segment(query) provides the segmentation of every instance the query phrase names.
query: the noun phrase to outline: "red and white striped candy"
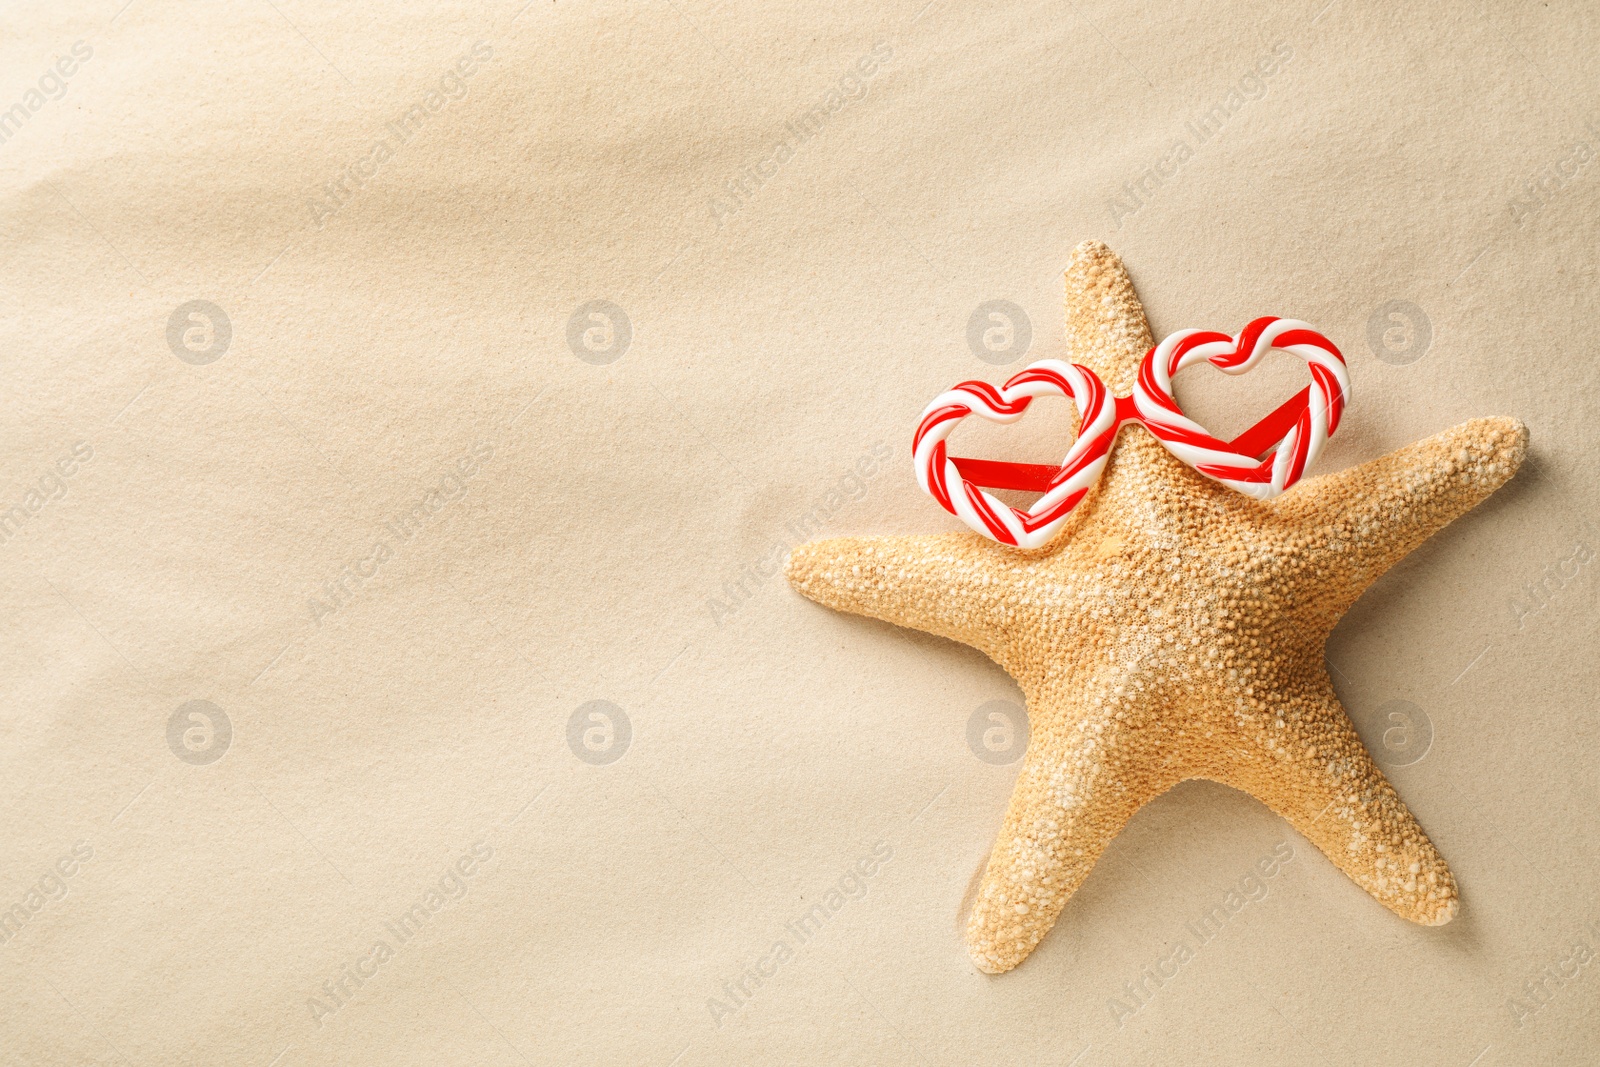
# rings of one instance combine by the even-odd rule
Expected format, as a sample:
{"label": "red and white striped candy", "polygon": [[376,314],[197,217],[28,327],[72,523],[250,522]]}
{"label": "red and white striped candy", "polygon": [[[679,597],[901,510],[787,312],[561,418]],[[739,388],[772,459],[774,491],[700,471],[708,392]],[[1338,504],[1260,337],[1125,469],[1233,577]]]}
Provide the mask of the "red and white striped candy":
{"label": "red and white striped candy", "polygon": [[[1145,354],[1132,395],[1115,399],[1093,370],[1051,359],[1032,364],[998,388],[979,381],[967,381],[940,395],[923,412],[914,440],[914,463],[919,484],[945,508],[977,532],[1004,544],[1031,550],[1047,544],[1101,474],[1120,426],[1129,420],[1143,423],[1174,455],[1203,474],[1258,499],[1272,499],[1297,482],[1337,428],[1350,388],[1343,356],[1329,340],[1302,321],[1263,316],[1235,335],[1188,329],[1171,335]],[[1232,375],[1249,371],[1274,347],[1306,359],[1313,383],[1231,442],[1222,441],[1185,415],[1172,394],[1171,379],[1179,370],[1203,360]],[[945,440],[962,419],[972,414],[1006,425],[1020,418],[1036,395],[1070,396],[1080,413],[1080,432],[1059,469],[949,457]],[[1010,507],[975,485],[1034,490],[1044,493],[1027,511]]]}
{"label": "red and white striped candy", "polygon": [[[1234,337],[1212,331],[1186,330],[1172,334],[1150,351],[1143,362],[1132,397],[1141,422],[1176,456],[1201,473],[1260,500],[1272,499],[1297,482],[1337,427],[1350,387],[1344,359],[1336,347],[1307,323],[1297,320],[1266,317],[1255,320]],[[1298,415],[1266,460],[1220,440],[1184,414],[1172,394],[1171,379],[1180,370],[1203,360],[1230,374],[1246,373],[1272,348],[1289,351],[1306,360],[1312,376],[1311,388],[1301,395]]]}
{"label": "red and white striped candy", "polygon": [[[919,484],[947,510],[961,518],[969,527],[1003,544],[1031,550],[1048,542],[1101,474],[1119,424],[1116,406],[1103,382],[1087,367],[1046,359],[1031,365],[998,388],[981,381],[967,381],[939,395],[923,412],[914,440],[914,461]],[[964,479],[946,452],[946,439],[960,421],[972,414],[1006,425],[1020,418],[1035,397],[1044,395],[1069,396],[1081,415],[1078,435],[1042,496],[1026,512],[1007,505]]]}

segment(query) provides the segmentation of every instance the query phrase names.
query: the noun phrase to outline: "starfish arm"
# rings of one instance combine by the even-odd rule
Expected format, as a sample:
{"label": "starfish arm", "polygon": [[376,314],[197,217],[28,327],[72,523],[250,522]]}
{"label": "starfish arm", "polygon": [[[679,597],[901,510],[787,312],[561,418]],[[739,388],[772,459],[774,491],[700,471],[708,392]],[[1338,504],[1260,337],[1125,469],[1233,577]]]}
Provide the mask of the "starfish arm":
{"label": "starfish arm", "polygon": [[1115,394],[1125,394],[1132,389],[1142,357],[1154,343],[1144,311],[1126,269],[1117,255],[1103,242],[1090,239],[1075,247],[1064,272],[1066,336],[1069,359],[1092,369]]}
{"label": "starfish arm", "polygon": [[[965,939],[969,956],[980,970],[994,975],[1010,970],[1024,960],[1052,928],[1066,903],[1088,875],[1111,840],[1142,805],[1176,783],[1177,777],[1151,768],[1157,762],[1138,745],[1109,746],[1091,724],[1080,718],[1075,724],[1035,733],[967,921]],[[1061,722],[1065,719],[1035,714],[1034,719]]]}
{"label": "starfish arm", "polygon": [[1446,525],[1475,506],[1510,479],[1526,456],[1528,434],[1519,419],[1480,417],[1356,467],[1307,481],[1273,505],[1282,519],[1290,523],[1304,523],[1313,531],[1309,547],[1312,567],[1329,573],[1339,615],[1376,579]]}
{"label": "starfish arm", "polygon": [[1372,760],[1326,679],[1312,691],[1271,697],[1264,702],[1282,724],[1262,725],[1261,743],[1215,778],[1252,794],[1278,813],[1377,901],[1405,919],[1427,926],[1445,925],[1457,914],[1459,894],[1451,871],[1405,804]]}
{"label": "starfish arm", "polygon": [[829,607],[928,632],[985,649],[1003,608],[1003,585],[974,561],[1003,549],[970,533],[896,537],[847,537],[807,543],[792,550],[784,572],[793,587],[808,598]]}
{"label": "starfish arm", "polygon": [[[1133,390],[1144,355],[1156,344],[1144,310],[1123,262],[1105,243],[1091,239],[1075,247],[1064,274],[1066,347],[1068,358],[1093,370],[1114,394],[1126,396]],[[1186,467],[1149,433],[1143,430],[1121,434],[1114,449],[1099,492],[1117,498],[1149,492],[1144,483],[1154,479],[1179,479],[1204,483],[1204,478]],[[1058,548],[1070,534],[1063,533],[1052,545]]]}

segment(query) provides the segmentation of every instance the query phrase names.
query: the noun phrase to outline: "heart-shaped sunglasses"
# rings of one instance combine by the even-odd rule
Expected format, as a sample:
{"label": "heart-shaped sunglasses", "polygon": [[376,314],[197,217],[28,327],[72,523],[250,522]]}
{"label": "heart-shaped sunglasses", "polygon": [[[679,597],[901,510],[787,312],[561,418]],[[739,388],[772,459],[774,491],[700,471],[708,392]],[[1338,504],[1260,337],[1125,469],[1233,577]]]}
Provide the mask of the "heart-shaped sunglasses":
{"label": "heart-shaped sunglasses", "polygon": [[[1296,483],[1336,429],[1350,389],[1344,357],[1329,340],[1303,321],[1264,316],[1251,322],[1236,336],[1194,329],[1174,332],[1145,354],[1132,394],[1115,398],[1092,369],[1056,360],[1037,361],[998,388],[981,381],[964,382],[938,396],[924,411],[915,434],[913,452],[918,483],[945,508],[977,532],[1009,546],[1032,550],[1047,544],[1102,473],[1118,431],[1127,422],[1140,422],[1174,455],[1200,473],[1258,499],[1271,499]],[[1232,442],[1218,439],[1184,414],[1172,393],[1171,378],[1181,370],[1203,360],[1232,375],[1248,372],[1273,348],[1295,353],[1307,362],[1312,383]],[[1068,396],[1079,410],[1079,433],[1059,467],[949,457],[945,440],[961,420],[973,414],[1004,425],[1020,419],[1035,396]],[[1043,493],[1026,511],[1008,506],[978,486]]]}

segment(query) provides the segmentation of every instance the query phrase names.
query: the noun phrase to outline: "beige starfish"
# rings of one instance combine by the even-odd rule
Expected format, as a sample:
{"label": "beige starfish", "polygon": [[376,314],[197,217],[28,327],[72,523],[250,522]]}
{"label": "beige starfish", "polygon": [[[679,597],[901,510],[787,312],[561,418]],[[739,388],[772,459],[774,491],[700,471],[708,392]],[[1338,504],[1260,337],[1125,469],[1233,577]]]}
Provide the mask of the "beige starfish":
{"label": "beige starfish", "polygon": [[[1378,576],[1510,478],[1526,453],[1527,429],[1515,418],[1476,419],[1355,468],[1306,481],[1267,504],[1209,480],[1182,464],[1141,427],[1125,427],[1100,482],[1049,547],[1022,553],[971,533],[834,539],[800,546],[787,561],[787,576],[798,591],[822,604],[961,641],[983,651],[1016,679],[1026,696],[1032,730],[1025,761],[966,927],[967,950],[979,968],[994,974],[1013,968],[1035,948],[1107,846],[1138,808],[1186,778],[1211,779],[1249,792],[1282,816],[1379,902],[1412,922],[1439,926],[1454,917],[1459,903],[1454,876],[1360,742],[1325,670],[1324,642],[1341,616]],[[1121,261],[1104,244],[1089,241],[1076,249],[1065,275],[1068,357],[1095,370],[1114,392],[1125,395],[1153,338]]]}

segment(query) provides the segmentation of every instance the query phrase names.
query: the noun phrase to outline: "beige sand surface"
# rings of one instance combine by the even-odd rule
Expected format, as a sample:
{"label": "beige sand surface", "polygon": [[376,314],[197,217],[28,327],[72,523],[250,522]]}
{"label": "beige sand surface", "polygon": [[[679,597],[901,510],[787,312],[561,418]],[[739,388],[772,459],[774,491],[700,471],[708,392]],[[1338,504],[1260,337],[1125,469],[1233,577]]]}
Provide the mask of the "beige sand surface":
{"label": "beige sand surface", "polygon": [[[1600,990],[1596,745],[1597,270],[1600,266],[1600,19],[1592,5],[1182,4],[739,3],[320,5],[304,1],[27,3],[0,12],[0,514],[0,990],[0,1062],[25,1064],[1121,1064],[1533,1064],[1590,1062]],[[1381,766],[1457,875],[1463,907],[1450,926],[1426,930],[1385,911],[1263,805],[1216,784],[1182,785],[1133,817],[1031,959],[998,978],[978,973],[961,946],[962,911],[1019,771],[1021,694],[998,667],[964,647],[821,609],[787,588],[777,569],[788,546],[812,536],[958,530],[914,484],[909,434],[926,400],[964,377],[1000,381],[1030,359],[1064,355],[1060,272],[1073,245],[1102,238],[1126,260],[1157,334],[1280,313],[1317,323],[1350,358],[1353,406],[1315,471],[1336,471],[1477,415],[1520,416],[1534,444],[1518,478],[1379,582],[1336,629],[1327,651],[1336,687]],[[1239,429],[1303,381],[1287,358],[1242,381],[1186,372],[1179,393],[1203,416]],[[1044,460],[1062,435],[1043,418],[970,438],[974,452]],[[1027,354],[970,346],[970,320],[991,300],[1023,309]],[[1190,928],[1232,892],[1239,903],[1203,944]]]}

